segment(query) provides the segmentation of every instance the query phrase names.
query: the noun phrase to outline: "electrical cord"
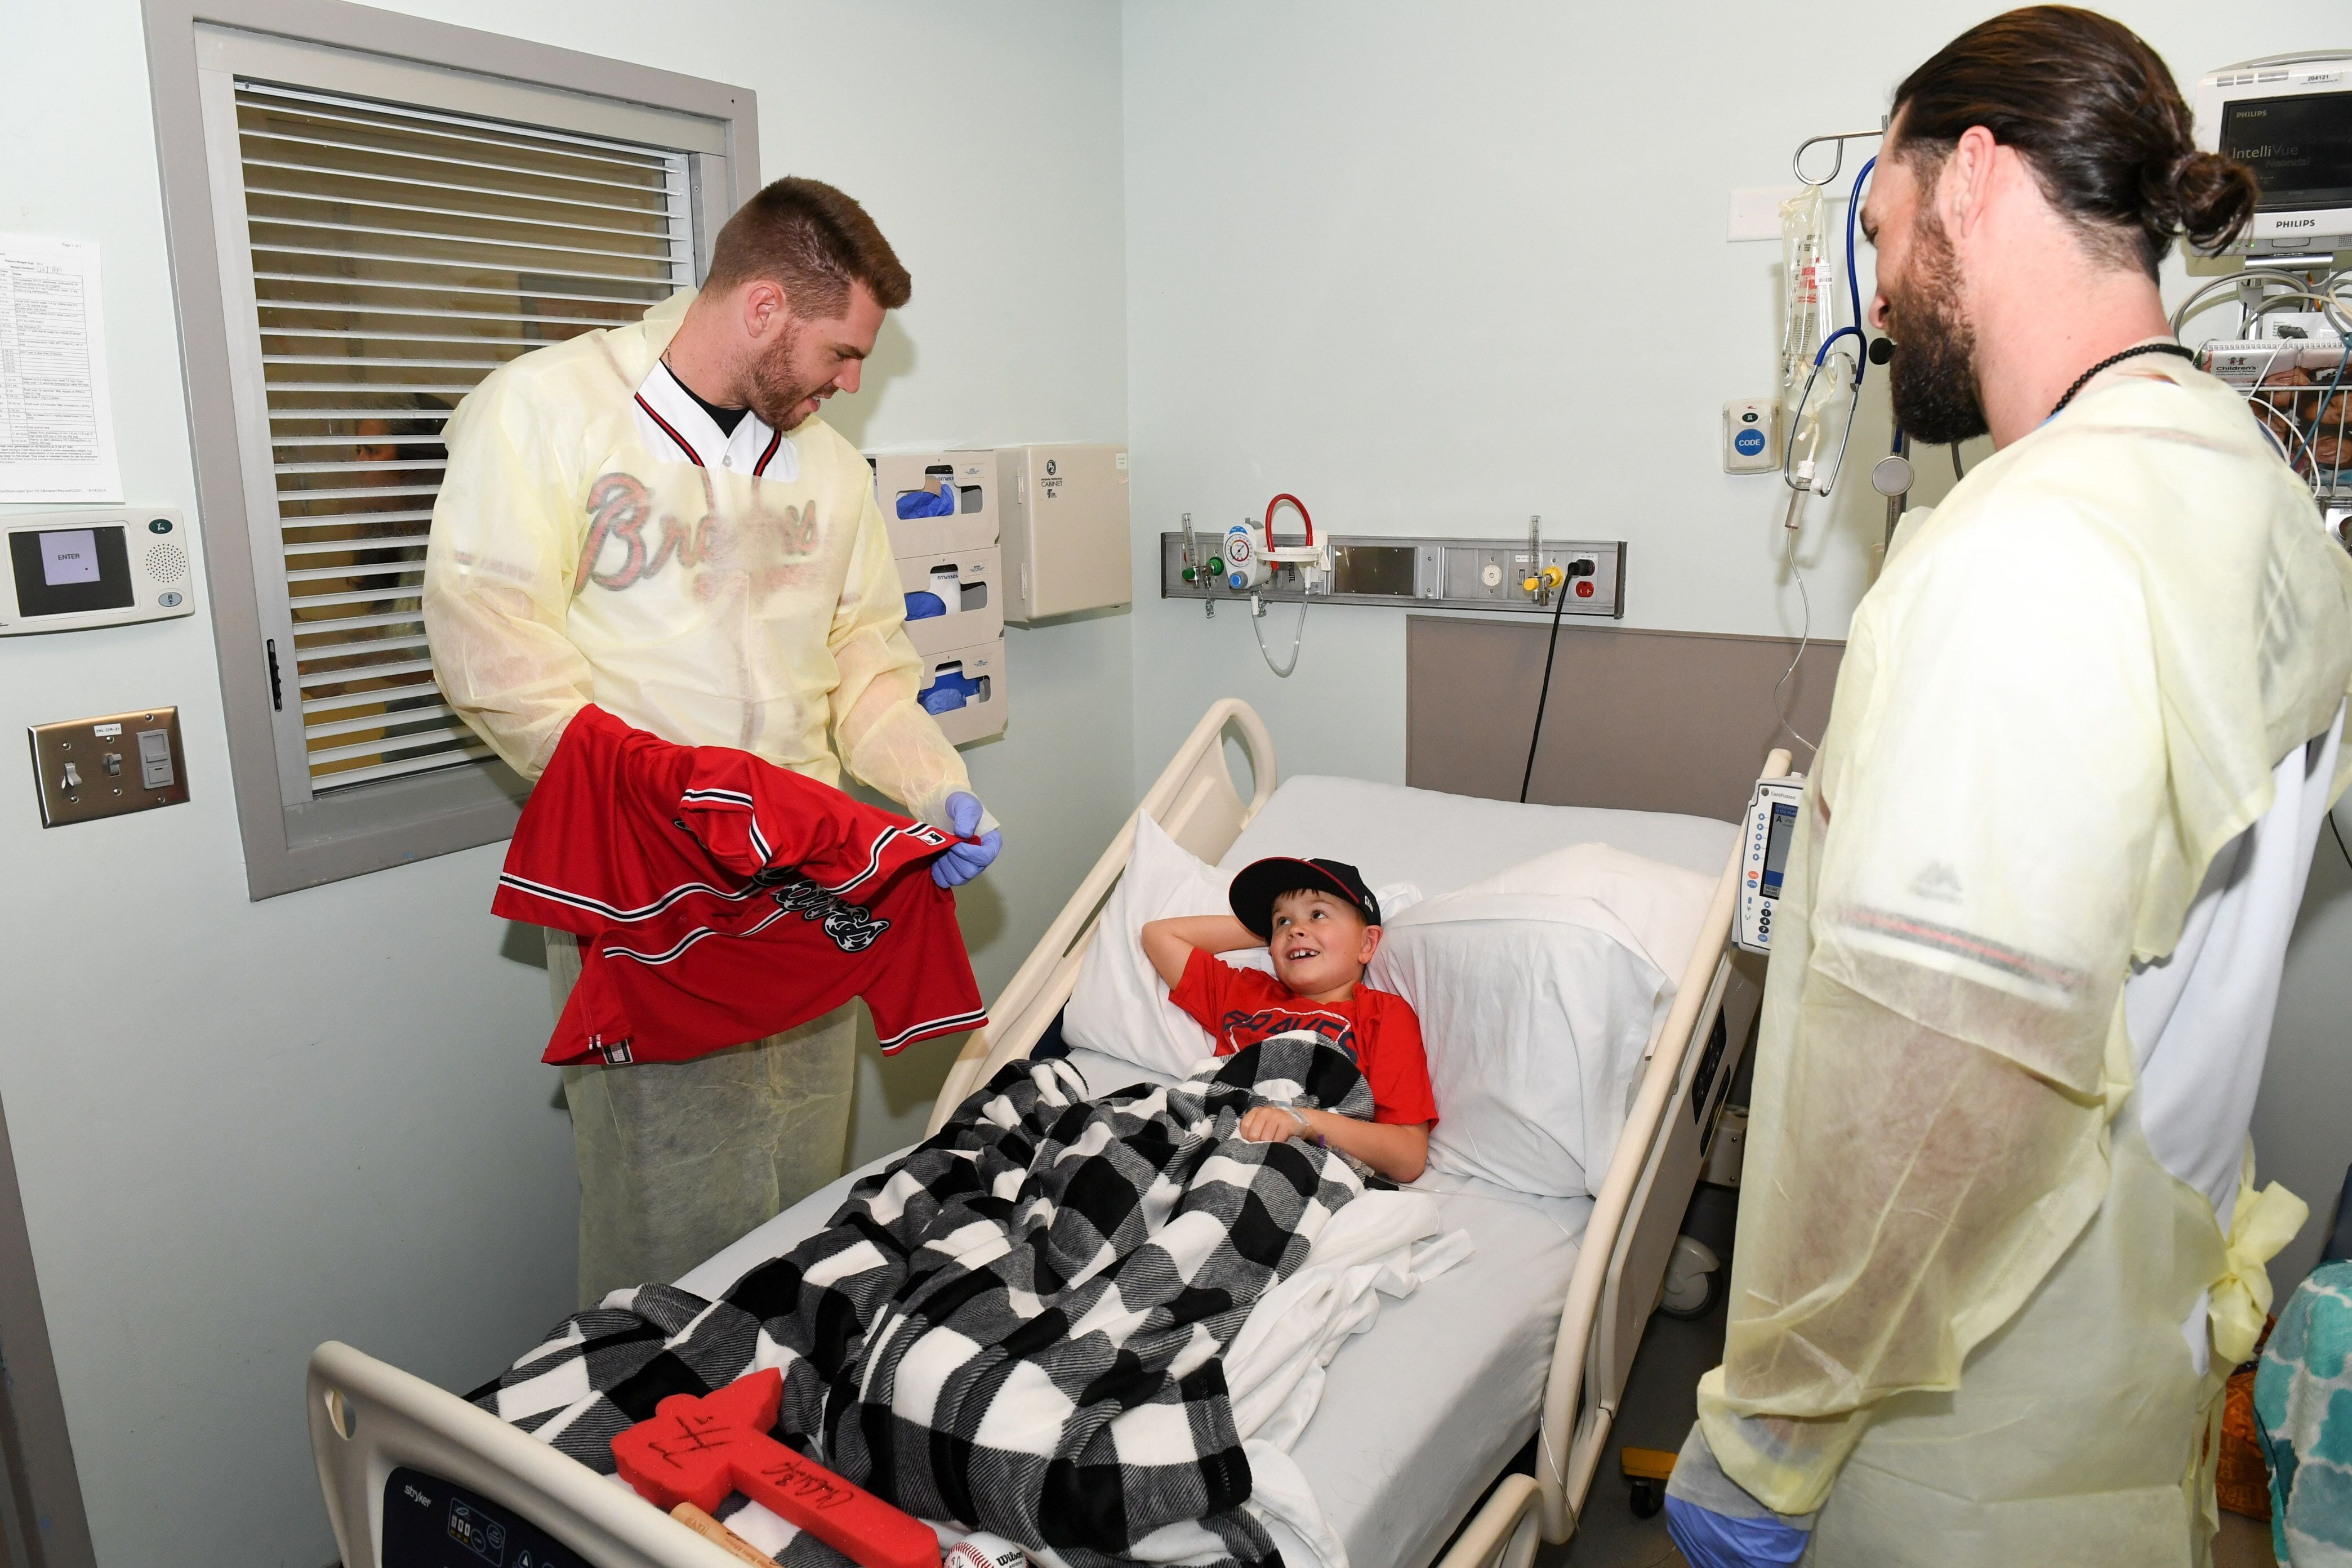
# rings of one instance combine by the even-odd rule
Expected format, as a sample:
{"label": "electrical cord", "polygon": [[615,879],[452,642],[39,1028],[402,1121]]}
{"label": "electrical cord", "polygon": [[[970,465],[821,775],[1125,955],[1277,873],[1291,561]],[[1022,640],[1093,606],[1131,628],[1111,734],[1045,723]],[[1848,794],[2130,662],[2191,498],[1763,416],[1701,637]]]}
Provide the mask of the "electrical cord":
{"label": "electrical cord", "polygon": [[[2284,282],[2299,290],[2307,289],[2310,280],[2305,274],[2279,268],[2248,267],[2237,272],[2215,279],[2196,289],[2172,313],[2169,324],[2176,338],[2188,318],[2210,296],[2224,289],[2235,289],[2247,280],[2257,279]],[[2326,286],[2334,288],[2334,279],[2344,275],[2339,273],[2331,276]]]}
{"label": "electrical cord", "polygon": [[1962,461],[1959,443],[1950,443],[1948,448],[1956,482],[1966,477]]}
{"label": "electrical cord", "polygon": [[2348,867],[2352,867],[2352,847],[2347,847],[2342,832],[2336,821],[2333,812],[2327,814],[2328,826]]}
{"label": "electrical cord", "polygon": [[1546,661],[1523,778],[1519,802],[1525,805],[1528,801],[1544,715],[1548,703],[1549,686],[1552,675],[1557,648],[1557,637],[1569,592],[1569,585],[1564,577],[1557,587],[1557,599],[1550,627]]}

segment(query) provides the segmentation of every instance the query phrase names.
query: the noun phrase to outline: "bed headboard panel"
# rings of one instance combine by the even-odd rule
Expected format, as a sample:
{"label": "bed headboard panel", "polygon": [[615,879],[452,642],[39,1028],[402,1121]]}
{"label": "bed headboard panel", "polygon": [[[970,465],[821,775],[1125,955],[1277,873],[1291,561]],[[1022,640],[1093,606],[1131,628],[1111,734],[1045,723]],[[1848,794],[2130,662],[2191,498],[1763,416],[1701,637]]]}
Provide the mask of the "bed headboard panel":
{"label": "bed headboard panel", "polygon": [[[1772,689],[1797,650],[1792,639],[1574,626],[1563,624],[1529,800],[1546,804],[1667,811],[1729,820],[1744,804],[1777,731]],[[1496,799],[1517,800],[1544,665],[1549,622],[1412,615],[1408,619],[1408,784]],[[1826,718],[1843,644],[1814,638],[1781,694],[1794,727],[1816,741]],[[1803,768],[1811,753],[1781,735]]]}

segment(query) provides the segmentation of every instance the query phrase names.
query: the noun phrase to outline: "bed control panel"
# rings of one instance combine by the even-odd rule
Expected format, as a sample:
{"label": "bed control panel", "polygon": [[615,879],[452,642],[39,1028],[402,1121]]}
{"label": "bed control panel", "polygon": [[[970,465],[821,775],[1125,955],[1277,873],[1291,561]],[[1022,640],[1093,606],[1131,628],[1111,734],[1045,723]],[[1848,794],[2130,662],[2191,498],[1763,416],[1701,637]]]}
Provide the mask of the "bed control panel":
{"label": "bed control panel", "polygon": [[1759,778],[1755,787],[1743,825],[1743,858],[1735,942],[1743,950],[1762,955],[1770,952],[1773,913],[1783,889],[1787,862],[1797,823],[1804,781],[1801,774]]}
{"label": "bed control panel", "polygon": [[1496,539],[1399,536],[1334,536],[1329,539],[1333,566],[1327,582],[1309,592],[1296,569],[1277,565],[1262,586],[1236,591],[1228,587],[1217,555],[1223,539],[1197,527],[1191,536],[1177,531],[1160,535],[1161,597],[1177,599],[1302,601],[1405,608],[1494,611],[1619,619],[1623,618],[1626,547],[1624,541]]}
{"label": "bed control panel", "polygon": [[382,1509],[381,1568],[588,1568],[588,1562],[510,1510],[442,1478],[404,1465],[394,1468],[385,1480]]}

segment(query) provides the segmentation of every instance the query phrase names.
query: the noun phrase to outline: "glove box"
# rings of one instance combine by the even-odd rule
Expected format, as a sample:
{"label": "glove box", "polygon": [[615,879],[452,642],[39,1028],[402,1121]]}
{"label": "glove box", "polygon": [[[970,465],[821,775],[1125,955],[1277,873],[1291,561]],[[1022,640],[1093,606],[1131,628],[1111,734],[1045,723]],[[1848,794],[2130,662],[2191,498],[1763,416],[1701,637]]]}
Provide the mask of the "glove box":
{"label": "glove box", "polygon": [[995,547],[999,542],[998,470],[992,451],[873,454],[866,458],[875,473],[877,501],[887,522],[895,557],[915,557]]}
{"label": "glove box", "polygon": [[1000,550],[992,547],[959,552],[898,558],[897,564],[906,599],[908,636],[918,652],[926,656],[1000,639],[1003,629]]}
{"label": "glove box", "polygon": [[918,702],[931,714],[951,743],[961,744],[999,734],[1005,729],[1006,710],[1004,644],[1001,637],[994,640],[926,656]]}

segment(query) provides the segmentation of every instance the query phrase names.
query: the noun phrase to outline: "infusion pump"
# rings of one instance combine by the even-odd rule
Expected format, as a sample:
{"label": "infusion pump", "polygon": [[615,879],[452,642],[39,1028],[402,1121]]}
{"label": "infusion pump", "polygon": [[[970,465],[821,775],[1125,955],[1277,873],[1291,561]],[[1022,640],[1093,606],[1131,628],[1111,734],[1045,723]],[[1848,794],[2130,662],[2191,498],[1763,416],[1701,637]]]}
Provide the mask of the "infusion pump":
{"label": "infusion pump", "polygon": [[[1759,954],[1769,953],[1773,916],[1781,891],[1788,858],[1797,823],[1804,780],[1801,773],[1769,774],[1758,780],[1744,820],[1740,887],[1734,941],[1742,950]],[[1774,760],[1785,767],[1787,752],[1777,752]]]}

